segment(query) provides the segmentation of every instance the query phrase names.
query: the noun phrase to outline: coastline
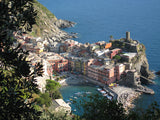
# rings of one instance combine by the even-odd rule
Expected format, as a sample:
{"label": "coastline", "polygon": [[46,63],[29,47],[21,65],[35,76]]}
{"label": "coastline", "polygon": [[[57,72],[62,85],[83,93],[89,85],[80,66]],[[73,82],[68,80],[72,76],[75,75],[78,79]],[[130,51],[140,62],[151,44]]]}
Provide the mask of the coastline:
{"label": "coastline", "polygon": [[[111,88],[108,87],[100,83],[98,85],[98,86],[105,89],[108,92],[113,95],[114,95],[113,99],[117,100],[117,101],[122,103],[124,108],[126,111],[127,112],[131,109],[135,107],[134,103],[133,105],[134,100],[138,98],[142,93],[140,92],[135,91],[133,88],[129,88],[124,86],[118,86]],[[88,86],[97,86],[97,83],[98,81],[93,80],[89,79],[85,76],[81,75],[74,75],[70,73],[69,74],[70,77],[67,78],[61,81],[64,81],[60,83],[61,85],[61,87],[68,86],[85,86],[83,85]]]}

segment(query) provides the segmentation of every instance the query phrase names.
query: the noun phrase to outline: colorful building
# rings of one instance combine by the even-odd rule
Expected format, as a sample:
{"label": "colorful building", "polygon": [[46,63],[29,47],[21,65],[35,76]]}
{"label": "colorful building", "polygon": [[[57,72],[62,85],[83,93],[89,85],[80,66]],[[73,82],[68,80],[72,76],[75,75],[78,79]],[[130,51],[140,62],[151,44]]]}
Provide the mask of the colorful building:
{"label": "colorful building", "polygon": [[118,48],[114,49],[109,52],[109,55],[111,59],[116,55],[122,52],[122,50]]}
{"label": "colorful building", "polygon": [[120,80],[121,76],[125,70],[125,65],[121,64],[116,65],[116,66],[112,64],[108,65],[105,65],[101,63],[103,62],[97,61],[95,62],[91,65],[89,65],[87,71],[88,69],[88,74],[87,76],[95,80],[102,82],[103,84],[107,84],[109,85],[111,83],[115,82],[116,80]]}
{"label": "colorful building", "polygon": [[112,47],[112,43],[108,43],[105,45],[105,49],[108,49]]}
{"label": "colorful building", "polygon": [[47,58],[48,63],[49,62],[52,67],[53,71],[58,72],[68,71],[68,60],[64,58],[57,54],[54,54],[54,56],[51,56]]}
{"label": "colorful building", "polygon": [[99,69],[98,71],[99,66],[95,65],[92,65],[88,67],[88,77],[98,81],[99,73],[98,74]]}
{"label": "colorful building", "polygon": [[105,65],[103,66],[99,69],[99,75],[98,80],[103,83],[106,84],[110,85],[108,84],[112,83],[116,81],[115,73],[114,72],[114,68],[116,68],[112,65],[110,65],[108,66]]}
{"label": "colorful building", "polygon": [[91,59],[90,63],[89,61],[87,72],[88,70],[88,77],[92,78],[98,81],[99,79],[99,70],[102,65],[103,65],[101,61],[97,60],[92,59],[94,60]]}
{"label": "colorful building", "polygon": [[120,80],[120,76],[124,73],[125,69],[125,65],[123,64],[119,64],[115,66],[115,71],[116,75],[115,76],[117,80]]}

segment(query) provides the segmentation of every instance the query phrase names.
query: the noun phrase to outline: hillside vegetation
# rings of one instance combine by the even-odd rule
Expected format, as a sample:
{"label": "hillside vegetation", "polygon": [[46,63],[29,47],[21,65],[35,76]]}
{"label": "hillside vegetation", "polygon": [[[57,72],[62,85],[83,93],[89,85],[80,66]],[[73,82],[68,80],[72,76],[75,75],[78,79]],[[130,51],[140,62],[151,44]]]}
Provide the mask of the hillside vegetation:
{"label": "hillside vegetation", "polygon": [[53,25],[56,20],[57,22],[57,19],[53,13],[52,13],[45,7],[36,0],[34,0],[35,4],[34,2],[34,7],[37,12],[36,24],[33,26],[33,29],[31,35],[36,37],[37,36],[41,36],[45,33],[42,32],[47,31],[51,32],[56,26],[52,26],[52,23]]}
{"label": "hillside vegetation", "polygon": [[52,13],[44,6],[36,0],[34,0],[34,8],[37,12],[36,23],[33,27],[31,34],[30,32],[29,34],[34,37],[41,37],[45,39],[49,39],[55,41],[59,41],[64,40],[68,38],[72,38],[72,35],[70,35],[64,31],[63,32],[60,28],[60,26],[63,26],[63,28],[68,27],[72,27],[75,23],[65,20],[58,20],[54,14]]}

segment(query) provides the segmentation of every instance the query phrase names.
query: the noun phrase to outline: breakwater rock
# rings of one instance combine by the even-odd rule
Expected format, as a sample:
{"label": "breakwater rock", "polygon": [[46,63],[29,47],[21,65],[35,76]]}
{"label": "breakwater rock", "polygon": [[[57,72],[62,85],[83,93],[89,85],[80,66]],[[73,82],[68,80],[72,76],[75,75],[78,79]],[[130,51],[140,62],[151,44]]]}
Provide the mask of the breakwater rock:
{"label": "breakwater rock", "polygon": [[135,88],[136,91],[148,94],[154,94],[154,91],[151,89],[147,87],[143,86],[139,85],[141,86],[137,86],[136,90]]}

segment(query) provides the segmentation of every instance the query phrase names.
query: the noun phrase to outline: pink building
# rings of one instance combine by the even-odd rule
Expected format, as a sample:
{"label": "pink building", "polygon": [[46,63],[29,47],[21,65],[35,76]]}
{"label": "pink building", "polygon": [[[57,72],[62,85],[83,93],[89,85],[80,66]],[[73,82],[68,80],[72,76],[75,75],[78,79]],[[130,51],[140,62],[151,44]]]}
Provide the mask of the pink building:
{"label": "pink building", "polygon": [[115,82],[116,80],[115,74],[114,71],[115,67],[113,65],[107,66],[106,65],[104,66],[103,67],[99,69],[99,78],[98,76],[99,81],[100,81],[105,84],[109,84]]}
{"label": "pink building", "polygon": [[109,55],[111,59],[116,55],[122,52],[122,50],[118,48],[111,50],[109,54]]}
{"label": "pink building", "polygon": [[98,64],[98,61],[97,61],[92,65],[88,66],[88,77],[89,77],[95,80],[102,82],[103,84],[107,84],[109,85],[111,83],[115,82],[116,80],[120,80],[121,75],[124,73],[125,69],[125,65],[121,64],[115,65],[117,66],[111,65],[101,65],[103,64],[99,62]]}

